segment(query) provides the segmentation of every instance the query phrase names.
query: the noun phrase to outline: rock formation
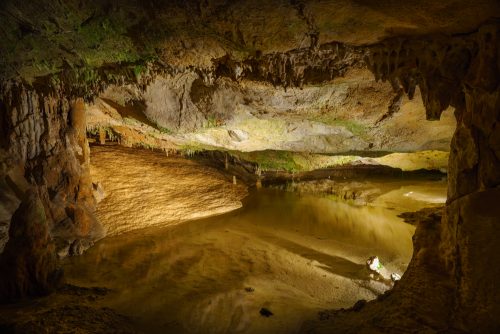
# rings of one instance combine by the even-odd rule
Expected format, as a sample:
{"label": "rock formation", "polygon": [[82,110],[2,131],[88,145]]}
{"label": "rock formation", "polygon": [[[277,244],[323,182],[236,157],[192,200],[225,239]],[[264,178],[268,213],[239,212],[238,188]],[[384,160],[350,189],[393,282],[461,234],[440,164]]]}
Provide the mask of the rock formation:
{"label": "rock formation", "polygon": [[9,301],[28,296],[40,295],[48,293],[58,286],[62,277],[62,273],[58,268],[55,246],[49,233],[49,222],[45,214],[45,210],[36,189],[30,189],[27,193],[21,204],[12,217],[9,232],[9,239],[0,259],[0,268],[2,272],[2,279],[0,283],[0,296],[5,300]]}
{"label": "rock formation", "polygon": [[[359,313],[335,314],[324,328],[317,328],[317,332],[330,332],[334,327],[337,332],[359,332],[368,328],[382,332],[393,331],[395,325],[420,331],[428,330],[493,332],[500,327],[497,317],[499,294],[495,287],[496,277],[499,273],[496,265],[499,234],[493,223],[500,217],[500,211],[493,203],[499,198],[498,147],[494,143],[497,137],[500,69],[497,62],[500,48],[500,31],[497,24],[483,26],[469,43],[459,44],[458,48],[442,46],[443,54],[431,49],[428,56],[435,61],[440,53],[440,67],[426,65],[415,73],[425,82],[421,85],[433,88],[424,99],[429,117],[437,117],[440,111],[450,103],[455,105],[458,124],[453,140],[449,166],[448,199],[444,217],[441,221],[423,223],[418,226],[414,239],[414,255],[408,269],[400,283],[383,301],[367,305],[365,311]],[[388,71],[387,61],[385,71],[377,72],[383,76],[402,70]],[[354,327],[359,317],[372,320]]]}
{"label": "rock formation", "polygon": [[[19,177],[13,180],[8,174],[4,176],[8,187],[12,189],[18,200],[22,202],[24,194],[20,189],[27,188],[24,184],[26,180],[35,188],[39,198],[32,205],[30,200],[19,214],[27,215],[20,224],[28,226],[15,227],[13,215],[10,234],[12,239],[12,229],[17,228],[21,231],[26,231],[36,222],[29,221],[34,217],[41,221],[51,233],[47,235],[43,231],[32,236],[42,238],[43,242],[32,241],[35,246],[51,244],[53,238],[57,245],[57,251],[64,255],[75,245],[83,243],[87,247],[95,240],[103,236],[102,230],[92,213],[94,205],[89,175],[89,149],[86,141],[83,102],[49,93],[45,94],[39,91],[27,89],[21,84],[7,84],[2,91],[2,108],[3,114],[2,137],[11,165],[18,166],[12,169],[21,169],[26,179]],[[7,242],[6,249],[1,256],[8,262],[9,250],[21,241],[15,239]],[[39,293],[34,289],[24,289],[20,280],[19,298],[26,294]],[[31,254],[26,252],[26,259],[18,258],[19,261],[36,261],[37,251]],[[40,261],[45,261],[43,252]],[[39,278],[38,274],[31,279]],[[44,204],[41,209],[39,203]],[[47,279],[42,276],[41,280]]]}
{"label": "rock formation", "polygon": [[[86,139],[83,100],[91,102],[110,85],[124,86],[131,83],[147,99],[152,97],[152,87],[159,86],[161,95],[169,97],[165,77],[187,74],[184,84],[199,85],[200,96],[181,96],[175,101],[182,112],[188,100],[208,104],[203,91],[211,89],[209,83],[218,78],[228,78],[238,85],[247,80],[287,88],[326,83],[352,69],[368,68],[377,80],[388,81],[394,92],[386,113],[379,118],[380,123],[397,112],[405,94],[411,99],[419,86],[428,119],[437,119],[448,106],[454,107],[458,125],[451,144],[448,200],[443,220],[419,225],[415,236],[415,252],[407,272],[391,293],[355,312],[334,313],[325,321],[309,324],[313,330],[329,332],[399,332],[403,331],[492,332],[500,328],[500,298],[497,282],[500,272],[498,265],[499,231],[496,225],[500,216],[496,203],[500,197],[500,24],[495,20],[486,22],[500,12],[498,1],[452,1],[442,6],[430,1],[404,3],[385,0],[373,6],[366,1],[340,1],[341,5],[320,1],[232,2],[220,1],[140,2],[133,0],[121,1],[119,6],[111,1],[101,4],[98,0],[86,3],[71,1],[54,3],[46,1],[23,2],[5,1],[0,8],[3,23],[1,52],[0,149],[6,152],[8,163],[2,165],[1,185],[9,190],[11,207],[23,203],[12,216],[8,241],[1,256],[2,267],[14,260],[16,270],[1,276],[2,297],[14,298],[45,293],[56,283],[55,252],[77,254],[104,234],[92,215],[94,202],[88,168],[89,151]],[[24,170],[24,177],[34,191],[24,199],[22,180],[13,180],[9,170]],[[169,124],[187,122],[194,128],[202,119],[167,118]],[[28,241],[25,248],[20,235],[26,236]]]}

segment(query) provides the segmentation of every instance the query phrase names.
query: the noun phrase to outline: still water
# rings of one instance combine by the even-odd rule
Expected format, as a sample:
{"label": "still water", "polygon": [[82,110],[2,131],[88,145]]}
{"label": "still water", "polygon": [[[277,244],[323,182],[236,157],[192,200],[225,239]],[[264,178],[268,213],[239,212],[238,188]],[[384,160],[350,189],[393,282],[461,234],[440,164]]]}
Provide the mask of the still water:
{"label": "still water", "polygon": [[[68,281],[75,285],[109,287],[112,291],[100,303],[132,318],[140,330],[149,333],[289,333],[298,332],[303,321],[316,317],[319,310],[352,306],[358,299],[373,299],[388,287],[371,280],[364,264],[369,255],[378,255],[382,262],[390,271],[403,274],[412,254],[411,238],[415,229],[397,217],[398,211],[385,206],[355,206],[316,195],[302,195],[276,190],[262,189],[251,192],[240,209],[222,215],[160,228],[155,226],[103,239],[82,256],[68,259],[65,268]],[[412,200],[420,206],[425,206],[425,189],[431,189],[429,197],[435,199],[435,192],[445,193],[445,183],[430,187],[424,184],[406,185],[397,189],[386,201],[392,202],[399,197],[405,204]],[[266,308],[274,314],[268,318],[260,315],[261,308]],[[424,199],[411,199],[414,193],[423,194]]]}

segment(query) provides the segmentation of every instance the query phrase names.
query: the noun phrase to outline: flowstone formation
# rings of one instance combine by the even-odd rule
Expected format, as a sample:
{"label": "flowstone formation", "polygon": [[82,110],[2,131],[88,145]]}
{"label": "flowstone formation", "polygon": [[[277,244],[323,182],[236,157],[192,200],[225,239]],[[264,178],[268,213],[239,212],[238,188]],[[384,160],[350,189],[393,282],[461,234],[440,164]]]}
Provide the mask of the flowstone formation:
{"label": "flowstone formation", "polygon": [[[343,1],[336,3],[318,1],[234,2],[140,2],[129,0],[120,3],[91,1],[44,2],[1,2],[0,15],[3,23],[1,53],[0,143],[2,204],[1,227],[10,226],[10,236],[0,257],[2,265],[14,259],[23,275],[1,275],[2,300],[44,293],[56,284],[54,254],[77,254],[104,235],[93,215],[94,200],[88,165],[89,159],[84,102],[92,102],[107,89],[121,89],[129,85],[147,102],[157,91],[164,98],[173,77],[184,79],[176,86],[195,85],[198,95],[186,97],[182,89],[177,95],[178,112],[184,110],[187,102],[210,105],[214,81],[224,84],[223,91],[235,92],[249,82],[287,89],[323,85],[354,70],[370,70],[376,79],[389,82],[393,91],[385,112],[376,118],[376,124],[383,124],[398,114],[405,97],[411,98],[420,90],[428,119],[438,119],[447,107],[454,107],[458,125],[452,141],[449,163],[448,200],[442,220],[419,225],[415,237],[414,255],[407,272],[391,293],[352,312],[331,312],[320,321],[306,324],[304,329],[322,332],[401,332],[420,331],[495,332],[499,327],[500,297],[496,282],[500,272],[498,265],[499,230],[495,225],[500,216],[496,203],[500,197],[500,42],[499,5],[497,1],[454,1],[437,5],[432,1],[403,3],[387,1],[373,5],[365,1]],[[189,120],[179,115],[161,115],[168,125],[199,127],[207,120],[217,125],[218,118],[195,114]],[[41,221],[24,252],[17,252],[21,233],[27,235],[35,221]],[[227,134],[237,142],[243,142],[248,134],[235,130]],[[20,204],[27,212],[16,211]],[[28,195],[37,192],[38,200]]]}
{"label": "flowstone formation", "polygon": [[[23,85],[3,86],[2,97],[2,150],[6,151],[3,156],[2,190],[10,200],[2,203],[4,210],[13,214],[8,240],[1,256],[5,264],[12,260],[13,255],[16,263],[37,262],[38,255],[41,263],[47,263],[46,257],[56,259],[56,252],[63,256],[67,254],[78,254],[104,235],[102,229],[93,215],[94,206],[89,171],[89,149],[85,133],[85,112],[82,100],[73,99],[52,93],[28,90]],[[36,289],[37,284],[50,284],[46,280],[51,271],[51,265],[38,265],[34,270],[26,268],[25,277],[20,280],[16,276],[2,275],[2,283],[11,287],[2,297],[12,299],[42,292]],[[33,234],[32,239],[40,238],[45,241],[32,241],[33,252],[13,250],[22,245],[22,234],[31,232],[30,224],[35,224],[32,217],[43,217],[38,224],[43,224],[45,229]],[[19,227],[15,221],[16,214],[27,216],[20,225],[28,225]],[[28,284],[23,283],[23,279],[32,280],[35,287],[31,288]],[[21,203],[29,203],[23,206],[14,213],[15,207]],[[30,199],[34,192],[37,192],[37,200]],[[36,205],[28,204],[35,201]]]}

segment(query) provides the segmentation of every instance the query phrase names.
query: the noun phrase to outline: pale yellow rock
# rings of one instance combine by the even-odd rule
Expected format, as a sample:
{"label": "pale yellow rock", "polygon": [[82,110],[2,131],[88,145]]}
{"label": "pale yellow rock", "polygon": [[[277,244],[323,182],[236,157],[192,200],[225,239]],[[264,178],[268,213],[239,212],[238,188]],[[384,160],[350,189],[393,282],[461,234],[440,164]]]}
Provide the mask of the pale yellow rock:
{"label": "pale yellow rock", "polygon": [[97,206],[97,216],[110,236],[145,227],[170,225],[190,220],[224,213],[242,207],[241,201],[247,194],[246,187],[241,184],[234,185],[214,169],[199,164],[191,160],[172,156],[168,157],[161,153],[138,149],[131,149],[115,146],[99,146],[92,149],[91,174],[94,182],[100,182],[108,195]]}

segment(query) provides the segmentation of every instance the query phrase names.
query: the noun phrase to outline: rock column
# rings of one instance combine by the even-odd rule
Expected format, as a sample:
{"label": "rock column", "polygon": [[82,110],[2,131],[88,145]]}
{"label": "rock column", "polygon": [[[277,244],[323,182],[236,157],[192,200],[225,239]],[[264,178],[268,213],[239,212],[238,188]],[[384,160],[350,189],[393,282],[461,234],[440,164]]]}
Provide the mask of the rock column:
{"label": "rock column", "polygon": [[500,327],[500,292],[498,288],[498,280],[500,276],[500,106],[500,31],[494,27],[487,27],[480,31],[478,40],[479,52],[471,64],[470,71],[464,82],[464,105],[456,111],[458,123],[456,132],[453,139],[449,167],[449,179],[448,202],[442,228],[443,242],[442,247],[447,267],[453,272],[456,285],[455,300],[455,315],[453,321],[461,329],[468,331],[493,332]]}

